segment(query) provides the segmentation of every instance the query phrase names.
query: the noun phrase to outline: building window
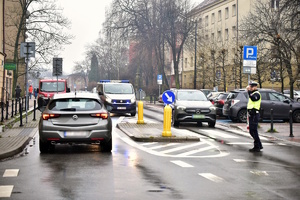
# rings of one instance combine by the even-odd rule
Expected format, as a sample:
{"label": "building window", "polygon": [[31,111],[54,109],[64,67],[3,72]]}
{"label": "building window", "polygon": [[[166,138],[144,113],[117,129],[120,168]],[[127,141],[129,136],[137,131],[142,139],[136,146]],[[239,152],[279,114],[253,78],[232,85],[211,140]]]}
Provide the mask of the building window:
{"label": "building window", "polygon": [[225,29],[225,40],[228,40],[229,34],[228,33],[228,29]]}
{"label": "building window", "polygon": [[215,39],[214,33],[211,33],[211,39],[212,43],[214,43]]}
{"label": "building window", "polygon": [[187,68],[187,58],[185,58],[185,68]]}
{"label": "building window", "polygon": [[221,31],[218,31],[217,34],[218,42],[221,42],[222,40],[222,38]]}
{"label": "building window", "polygon": [[215,15],[216,14],[212,13],[211,18],[211,24],[214,24],[215,22]]}
{"label": "building window", "polygon": [[237,31],[236,26],[233,26],[232,29],[232,37],[235,38],[236,38],[237,34]]}
{"label": "building window", "polygon": [[220,9],[218,12],[218,21],[221,21],[222,19],[222,15],[221,17],[222,14]]}
{"label": "building window", "polygon": [[228,19],[229,17],[229,10],[227,6],[225,9],[225,19]]}
{"label": "building window", "polygon": [[208,24],[208,14],[205,18],[205,25],[207,28]]}
{"label": "building window", "polygon": [[232,7],[232,16],[236,16],[236,4],[233,4]]}
{"label": "building window", "polygon": [[193,67],[193,57],[191,57],[191,62],[189,63],[191,63],[190,67]]}

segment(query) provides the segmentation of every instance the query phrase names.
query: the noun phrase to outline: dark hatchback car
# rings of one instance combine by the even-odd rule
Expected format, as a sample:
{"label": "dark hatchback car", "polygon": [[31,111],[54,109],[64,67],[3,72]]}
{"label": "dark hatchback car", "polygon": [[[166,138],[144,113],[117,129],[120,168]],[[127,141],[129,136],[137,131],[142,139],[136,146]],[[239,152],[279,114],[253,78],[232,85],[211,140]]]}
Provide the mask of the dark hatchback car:
{"label": "dark hatchback car", "polygon": [[213,105],[216,107],[216,114],[219,116],[223,116],[223,107],[227,97],[229,93],[220,93],[218,96],[213,99],[212,100]]}
{"label": "dark hatchback car", "polygon": [[[271,109],[273,109],[273,119],[288,121],[289,117],[290,105],[292,105],[292,117],[293,121],[299,123],[300,121],[300,103],[297,102],[284,95],[273,90],[267,89],[259,89],[262,98],[261,105],[260,115],[261,119],[271,119]],[[232,121],[247,122],[247,112],[248,94],[246,90],[235,90],[230,92],[225,102],[223,109],[223,115],[228,116]]]}

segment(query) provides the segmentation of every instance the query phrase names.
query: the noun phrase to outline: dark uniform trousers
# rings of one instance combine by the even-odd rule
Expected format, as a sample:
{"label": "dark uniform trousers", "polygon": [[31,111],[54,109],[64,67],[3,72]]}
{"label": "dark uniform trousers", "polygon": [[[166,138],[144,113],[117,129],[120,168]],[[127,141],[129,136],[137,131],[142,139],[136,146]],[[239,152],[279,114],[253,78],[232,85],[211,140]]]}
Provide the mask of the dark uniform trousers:
{"label": "dark uniform trousers", "polygon": [[256,112],[255,112],[249,116],[249,130],[250,134],[253,138],[254,140],[254,148],[258,149],[262,149],[262,145],[258,134],[258,122],[260,115],[258,111]]}

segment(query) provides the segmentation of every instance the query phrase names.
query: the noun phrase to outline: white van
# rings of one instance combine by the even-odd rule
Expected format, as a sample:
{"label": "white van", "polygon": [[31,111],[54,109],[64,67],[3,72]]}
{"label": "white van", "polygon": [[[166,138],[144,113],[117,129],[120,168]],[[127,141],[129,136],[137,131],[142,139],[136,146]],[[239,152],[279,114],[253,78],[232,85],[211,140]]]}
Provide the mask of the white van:
{"label": "white van", "polygon": [[136,98],[134,88],[132,84],[127,80],[101,80],[97,85],[97,91],[101,99],[104,103],[107,109],[108,110],[112,113],[116,113],[123,114],[130,113],[132,117],[136,115]]}

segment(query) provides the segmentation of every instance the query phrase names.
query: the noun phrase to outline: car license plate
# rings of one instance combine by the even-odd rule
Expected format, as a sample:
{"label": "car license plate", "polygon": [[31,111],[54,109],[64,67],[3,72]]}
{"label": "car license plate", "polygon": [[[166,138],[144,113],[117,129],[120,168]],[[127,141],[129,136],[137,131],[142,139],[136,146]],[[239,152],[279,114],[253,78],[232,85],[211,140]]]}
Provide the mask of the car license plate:
{"label": "car license plate", "polygon": [[126,110],[126,107],[117,107],[117,109],[122,110]]}
{"label": "car license plate", "polygon": [[193,115],[192,118],[195,119],[204,119],[206,117],[203,115]]}
{"label": "car license plate", "polygon": [[65,131],[64,134],[65,137],[83,137],[87,136],[88,132],[86,131]]}

